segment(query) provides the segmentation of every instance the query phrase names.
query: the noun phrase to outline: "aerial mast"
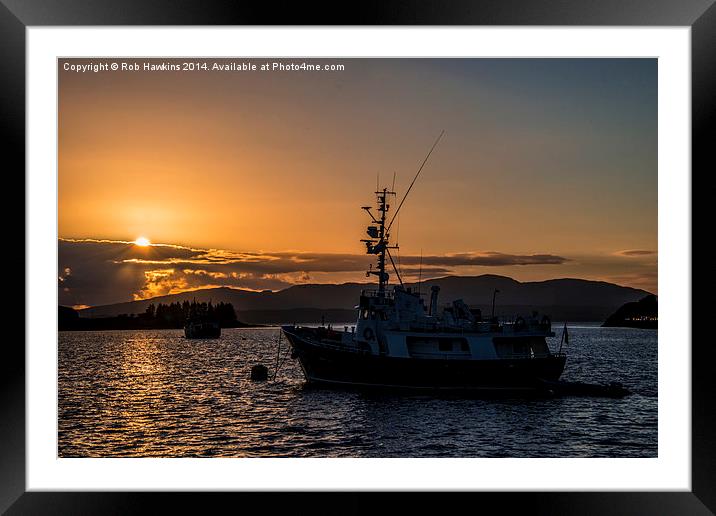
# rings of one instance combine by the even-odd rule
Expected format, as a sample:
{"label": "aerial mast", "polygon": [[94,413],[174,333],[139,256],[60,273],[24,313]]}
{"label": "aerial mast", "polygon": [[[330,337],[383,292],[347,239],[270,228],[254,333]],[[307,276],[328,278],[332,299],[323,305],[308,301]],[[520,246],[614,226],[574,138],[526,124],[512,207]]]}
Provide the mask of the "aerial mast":
{"label": "aerial mast", "polygon": [[384,188],[376,190],[377,202],[377,209],[381,215],[375,217],[371,211],[371,207],[362,207],[371,217],[374,224],[367,228],[367,235],[372,238],[362,240],[366,245],[368,254],[373,254],[377,255],[377,270],[371,269],[366,275],[377,275],[379,280],[378,293],[378,297],[384,297],[389,276],[386,270],[386,254],[389,248],[397,248],[397,246],[389,247],[389,235],[386,225],[387,213],[390,207],[388,200],[388,195],[396,195],[393,191]]}
{"label": "aerial mast", "polygon": [[377,218],[371,211],[371,206],[362,207],[369,215],[375,225],[368,226],[367,233],[370,239],[360,240],[366,244],[367,253],[377,255],[377,270],[369,269],[367,276],[374,275],[379,277],[378,298],[384,298],[389,276],[385,270],[387,253],[392,263],[399,281],[402,286],[402,280],[390,253],[389,249],[397,249],[399,246],[389,246],[389,231],[413,186],[433,151],[444,134],[443,130],[433,144],[403,197],[395,213],[386,227],[387,212],[390,207],[387,201],[389,195],[396,195],[394,191],[383,188],[382,190],[378,187],[375,193],[377,197],[378,210],[380,214]]}
{"label": "aerial mast", "polygon": [[378,209],[381,214],[380,218],[378,252],[379,250],[378,259],[379,293],[379,297],[383,297],[388,279],[388,275],[385,271],[385,258],[388,242],[388,236],[385,230],[385,226],[386,214],[389,208],[387,201],[388,189],[384,187],[382,191],[376,192],[378,196]]}

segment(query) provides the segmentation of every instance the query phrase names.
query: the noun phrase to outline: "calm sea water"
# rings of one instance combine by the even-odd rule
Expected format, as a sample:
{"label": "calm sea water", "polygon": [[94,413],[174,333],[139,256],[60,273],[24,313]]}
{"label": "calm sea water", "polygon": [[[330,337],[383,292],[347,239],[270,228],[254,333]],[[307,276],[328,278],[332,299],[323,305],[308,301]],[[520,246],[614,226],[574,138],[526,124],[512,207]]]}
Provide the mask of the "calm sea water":
{"label": "calm sea water", "polygon": [[[184,339],[182,330],[78,332],[59,333],[59,457],[340,457],[657,457],[657,331],[578,325],[570,328],[567,365],[562,379],[593,382],[620,381],[635,393],[623,399],[569,397],[553,399],[466,399],[420,395],[413,396],[322,390],[304,387],[300,366],[284,352],[276,382],[251,382],[248,376],[252,365],[263,362],[273,374],[279,329],[225,329],[220,340],[192,341]],[[559,345],[557,337],[550,342],[552,348]]]}

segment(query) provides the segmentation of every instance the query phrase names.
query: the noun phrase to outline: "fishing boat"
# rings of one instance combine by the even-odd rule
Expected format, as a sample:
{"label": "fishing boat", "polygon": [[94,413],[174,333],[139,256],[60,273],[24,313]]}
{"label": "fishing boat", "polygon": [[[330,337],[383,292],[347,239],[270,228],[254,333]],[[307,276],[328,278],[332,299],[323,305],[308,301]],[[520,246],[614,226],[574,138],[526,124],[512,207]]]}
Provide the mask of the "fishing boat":
{"label": "fishing boat", "polygon": [[221,333],[221,327],[217,321],[204,319],[191,319],[186,322],[184,327],[185,337],[188,339],[215,339],[220,337]]}
{"label": "fishing boat", "polygon": [[[336,386],[452,390],[543,390],[545,382],[556,382],[564,370],[566,355],[560,351],[552,352],[545,338],[555,336],[549,317],[533,313],[529,316],[516,316],[507,321],[493,316],[484,318],[479,310],[471,308],[460,299],[441,305],[439,299],[439,287],[432,286],[428,302],[420,292],[405,286],[391,253],[398,245],[391,245],[390,231],[398,213],[443,133],[441,133],[426,156],[391,219],[387,218],[395,192],[386,188],[375,190],[377,206],[362,207],[372,220],[366,231],[369,238],[363,240],[367,254],[376,256],[377,264],[367,272],[367,276],[377,276],[376,288],[362,290],[356,307],[357,317],[356,325],[339,331],[330,327],[282,326],[282,330],[292,348],[292,357],[298,360],[307,383],[324,386]],[[391,264],[398,282],[390,287],[387,260]]]}
{"label": "fishing boat", "polygon": [[184,331],[186,339],[218,339],[221,335],[221,327],[211,303],[197,303],[195,298],[190,305],[184,326]]}

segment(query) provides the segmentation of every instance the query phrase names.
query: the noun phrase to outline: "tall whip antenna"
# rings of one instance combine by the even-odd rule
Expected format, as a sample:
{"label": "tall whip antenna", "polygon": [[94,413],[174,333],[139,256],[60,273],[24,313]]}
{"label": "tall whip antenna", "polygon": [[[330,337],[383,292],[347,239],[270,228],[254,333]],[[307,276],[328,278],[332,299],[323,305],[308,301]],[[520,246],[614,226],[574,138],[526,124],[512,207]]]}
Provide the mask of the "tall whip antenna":
{"label": "tall whip antenna", "polygon": [[404,202],[422,170],[427,162],[431,154],[446,131],[442,130],[440,134],[437,138],[418,170],[413,180],[409,186],[406,192],[386,229],[387,232],[391,227]]}
{"label": "tall whip antenna", "polygon": [[420,256],[419,275],[418,290],[418,294],[419,296],[421,291],[422,271],[422,258],[423,252],[421,247]]}

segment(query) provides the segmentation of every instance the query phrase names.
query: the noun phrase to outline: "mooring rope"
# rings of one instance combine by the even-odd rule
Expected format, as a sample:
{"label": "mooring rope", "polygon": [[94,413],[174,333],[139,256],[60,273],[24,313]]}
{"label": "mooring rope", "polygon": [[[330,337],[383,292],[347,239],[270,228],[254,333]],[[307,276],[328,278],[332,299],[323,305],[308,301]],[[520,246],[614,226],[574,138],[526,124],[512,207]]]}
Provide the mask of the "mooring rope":
{"label": "mooring rope", "polygon": [[275,364],[273,382],[274,380],[275,382],[278,371],[279,364],[279,360],[281,348],[281,342],[282,332],[283,331],[279,330],[279,335],[277,345],[277,351]]}
{"label": "mooring rope", "polygon": [[276,378],[276,375],[281,368],[286,359],[286,358],[290,353],[290,346],[285,349],[285,350],[282,357],[280,362],[277,368],[276,373],[274,376],[274,382]]}

